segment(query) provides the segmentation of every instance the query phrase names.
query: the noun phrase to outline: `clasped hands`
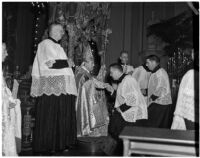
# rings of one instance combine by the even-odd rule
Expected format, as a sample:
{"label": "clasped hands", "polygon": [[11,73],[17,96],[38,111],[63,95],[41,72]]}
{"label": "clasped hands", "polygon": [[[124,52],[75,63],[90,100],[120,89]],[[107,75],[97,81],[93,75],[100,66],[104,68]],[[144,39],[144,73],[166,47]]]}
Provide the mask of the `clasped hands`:
{"label": "clasped hands", "polygon": [[75,66],[74,61],[70,58],[68,58],[68,63],[69,67],[74,67]]}
{"label": "clasped hands", "polygon": [[106,83],[104,85],[105,89],[111,93],[115,92],[114,91],[114,89],[110,84]]}
{"label": "clasped hands", "polygon": [[50,69],[52,67],[55,62],[56,64],[56,61],[54,60],[50,60],[45,63]]}
{"label": "clasped hands", "polygon": [[[57,62],[54,60],[50,60],[45,63],[48,67],[48,68],[52,68],[53,64]],[[72,59],[70,58],[68,58],[67,63],[68,61],[68,66],[71,67],[75,66],[75,65]]]}

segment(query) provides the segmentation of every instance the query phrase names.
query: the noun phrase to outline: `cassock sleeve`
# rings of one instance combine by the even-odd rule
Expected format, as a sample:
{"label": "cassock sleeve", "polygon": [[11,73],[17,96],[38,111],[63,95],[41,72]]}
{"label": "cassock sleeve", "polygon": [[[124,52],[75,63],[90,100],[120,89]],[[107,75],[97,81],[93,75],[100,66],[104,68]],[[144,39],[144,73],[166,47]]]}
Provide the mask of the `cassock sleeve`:
{"label": "cassock sleeve", "polygon": [[[179,89],[176,106],[175,110],[174,115],[177,116],[184,118],[193,122],[195,122],[195,113],[196,113],[198,117],[198,113],[195,112],[198,112],[196,105],[198,106],[200,104],[196,104],[195,101],[195,92],[194,75],[194,71],[190,70],[184,75],[180,84]],[[180,123],[180,118],[175,120],[179,120]]]}
{"label": "cassock sleeve", "polygon": [[140,88],[137,82],[133,77],[129,76],[128,76],[121,82],[123,83],[119,84],[117,91],[117,95],[115,104],[115,108],[119,108],[121,114],[124,120],[128,122],[134,122],[139,119],[146,119],[147,117],[147,106],[144,98],[140,90]]}
{"label": "cassock sleeve", "polygon": [[102,82],[97,79],[93,77],[92,79],[95,85],[95,88],[104,89],[105,88],[104,83],[105,82]]}
{"label": "cassock sleeve", "polygon": [[125,106],[127,106],[134,107],[132,106],[137,106],[138,104],[138,91],[140,91],[139,86],[136,85],[136,83],[135,79],[133,80],[132,76],[131,78],[127,78],[126,81],[127,82],[122,83],[124,84],[120,86],[121,90],[119,89],[121,92],[121,94],[116,97],[118,97],[117,99],[120,106],[119,107],[123,106],[122,107],[122,109],[127,109],[129,108]]}
{"label": "cassock sleeve", "polygon": [[69,67],[67,60],[54,60],[56,61],[51,68],[52,69],[60,69],[64,68]]}

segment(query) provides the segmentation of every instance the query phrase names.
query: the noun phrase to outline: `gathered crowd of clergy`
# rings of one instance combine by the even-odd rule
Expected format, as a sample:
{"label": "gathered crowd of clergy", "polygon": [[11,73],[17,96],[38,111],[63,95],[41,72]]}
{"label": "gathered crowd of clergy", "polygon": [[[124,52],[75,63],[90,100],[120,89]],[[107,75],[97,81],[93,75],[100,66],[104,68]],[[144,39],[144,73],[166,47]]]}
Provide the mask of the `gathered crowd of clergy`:
{"label": "gathered crowd of clergy", "polygon": [[194,129],[195,122],[194,83],[194,70],[189,70],[184,76],[180,85],[175,111],[172,111],[172,99],[170,87],[169,77],[165,69],[160,66],[160,59],[157,55],[153,54],[146,56],[144,64],[136,68],[128,64],[128,53],[124,51],[120,53],[120,61],[110,65],[108,71],[107,75],[105,75],[105,66],[101,66],[99,73],[96,77],[92,73],[94,65],[94,61],[90,45],[84,48],[84,56],[83,63],[76,69],[72,60],[68,58],[64,50],[58,42],[64,34],[64,30],[60,24],[52,24],[49,28],[49,38],[42,41],[38,46],[38,50],[33,64],[32,75],[31,96],[37,97],[36,112],[35,116],[36,120],[33,136],[33,149],[35,153],[44,152],[54,152],[68,150],[76,144],[79,137],[91,137],[108,136],[117,141],[119,140],[119,135],[125,126],[136,126],[162,128],[175,129]]}

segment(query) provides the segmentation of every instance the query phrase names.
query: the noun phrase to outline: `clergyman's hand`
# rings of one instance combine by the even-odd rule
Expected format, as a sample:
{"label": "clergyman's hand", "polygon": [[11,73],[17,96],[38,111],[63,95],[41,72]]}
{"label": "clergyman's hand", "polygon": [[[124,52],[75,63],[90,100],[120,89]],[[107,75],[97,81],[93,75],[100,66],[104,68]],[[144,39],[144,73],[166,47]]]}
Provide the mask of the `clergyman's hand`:
{"label": "clergyman's hand", "polygon": [[118,86],[116,83],[112,83],[112,86],[114,90],[117,90]]}
{"label": "clergyman's hand", "polygon": [[127,74],[127,65],[124,65],[123,68],[123,73],[126,74]]}
{"label": "clergyman's hand", "polygon": [[145,96],[147,96],[147,89],[141,89],[142,94]]}
{"label": "clergyman's hand", "polygon": [[69,67],[71,67],[75,66],[75,65],[72,59],[70,58],[69,57],[68,62]]}
{"label": "clergyman's hand", "polygon": [[52,67],[55,62],[55,60],[50,60],[45,63],[50,69]]}
{"label": "clergyman's hand", "polygon": [[114,89],[112,86],[107,83],[105,85],[106,90],[112,93],[113,93]]}
{"label": "clergyman's hand", "polygon": [[120,113],[121,113],[121,111],[119,107],[117,107],[116,110],[117,111]]}

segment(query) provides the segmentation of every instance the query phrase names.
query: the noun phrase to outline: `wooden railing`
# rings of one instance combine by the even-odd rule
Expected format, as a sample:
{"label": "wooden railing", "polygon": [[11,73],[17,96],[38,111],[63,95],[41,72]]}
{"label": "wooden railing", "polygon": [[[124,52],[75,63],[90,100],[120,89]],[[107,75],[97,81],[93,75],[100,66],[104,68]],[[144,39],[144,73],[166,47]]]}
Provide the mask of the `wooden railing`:
{"label": "wooden railing", "polygon": [[195,141],[195,131],[194,131],[172,130],[168,129],[150,128],[140,127],[125,127],[121,134],[120,133],[120,137],[123,141],[124,146],[124,150],[123,155],[126,156],[131,156],[131,154],[136,154],[156,156],[197,156],[197,150],[198,142]]}

